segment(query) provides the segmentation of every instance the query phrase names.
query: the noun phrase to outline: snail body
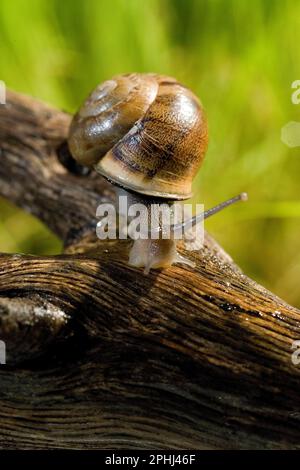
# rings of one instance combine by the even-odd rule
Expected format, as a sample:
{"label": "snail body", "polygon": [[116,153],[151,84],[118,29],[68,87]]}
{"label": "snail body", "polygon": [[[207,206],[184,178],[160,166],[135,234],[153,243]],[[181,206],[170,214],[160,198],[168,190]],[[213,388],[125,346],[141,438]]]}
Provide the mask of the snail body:
{"label": "snail body", "polygon": [[[140,230],[141,238],[135,239],[129,255],[129,265],[137,267],[144,267],[144,272],[147,274],[151,269],[164,268],[178,262],[186,264],[190,266],[194,266],[193,262],[179,254],[176,249],[177,241],[174,232],[170,229],[167,235],[163,231],[163,221],[160,217],[160,209],[163,205],[170,216],[170,221],[173,225],[167,228],[171,228],[178,220],[178,226],[180,225],[181,217],[181,210],[179,219],[176,216],[175,204],[181,204],[181,201],[166,200],[161,198],[146,196],[119,188],[116,188],[117,197],[117,201],[120,201],[120,197],[126,196],[128,207],[134,208],[136,206],[140,206],[146,210],[139,212],[139,227],[147,227],[147,234]],[[117,205],[118,215],[127,219],[127,208]],[[134,238],[134,232],[132,232],[130,222],[126,230],[130,238]],[[151,226],[154,232],[151,237]]]}
{"label": "snail body", "polygon": [[[204,158],[208,143],[208,131],[206,119],[201,102],[191,91],[173,78],[156,74],[140,74],[117,75],[96,87],[73,118],[70,128],[68,144],[71,153],[75,160],[84,165],[91,166],[113,184],[126,190],[129,196],[133,195],[149,205],[149,196],[153,200],[163,200],[170,205],[176,201],[188,199],[192,194],[192,182]],[[156,240],[135,240],[129,258],[130,265],[144,266],[146,271],[152,268],[166,267],[174,262],[192,263],[177,255],[176,242],[171,234],[169,241],[160,237]]]}

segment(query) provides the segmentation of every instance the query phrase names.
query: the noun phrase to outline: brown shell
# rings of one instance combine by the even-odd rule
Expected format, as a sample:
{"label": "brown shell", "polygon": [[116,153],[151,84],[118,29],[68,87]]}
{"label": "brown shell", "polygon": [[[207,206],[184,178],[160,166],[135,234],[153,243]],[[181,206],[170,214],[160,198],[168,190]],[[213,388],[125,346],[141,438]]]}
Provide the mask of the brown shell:
{"label": "brown shell", "polygon": [[100,85],[94,90],[73,119],[70,129],[69,140],[69,147],[74,159],[85,165],[94,165],[97,171],[116,184],[139,193],[172,199],[185,199],[190,197],[192,181],[204,157],[207,148],[208,138],[207,123],[201,103],[191,91],[172,78],[153,74],[129,74],[116,76]]}

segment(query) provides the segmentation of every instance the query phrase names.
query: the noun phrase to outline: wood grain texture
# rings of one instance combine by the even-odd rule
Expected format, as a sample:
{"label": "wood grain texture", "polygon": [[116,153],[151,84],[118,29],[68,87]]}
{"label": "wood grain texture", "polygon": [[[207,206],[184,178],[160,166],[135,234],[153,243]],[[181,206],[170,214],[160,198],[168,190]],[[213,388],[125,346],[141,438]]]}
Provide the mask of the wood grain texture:
{"label": "wood grain texture", "polygon": [[130,241],[97,241],[94,234],[96,205],[102,200],[113,200],[114,195],[110,185],[96,175],[60,164],[70,117],[28,97],[10,92],[7,106],[0,106],[0,193],[38,217],[63,239],[66,251],[58,256],[0,255],[0,338],[7,343],[7,364],[0,366],[0,448],[135,449],[275,449],[300,448],[300,425],[299,366],[293,365],[291,358],[293,340],[300,339],[300,312],[287,304],[245,276],[224,251],[207,234],[204,248],[199,253],[184,252],[197,263],[195,269],[177,265],[163,271],[153,271],[146,277],[141,270],[126,266]]}

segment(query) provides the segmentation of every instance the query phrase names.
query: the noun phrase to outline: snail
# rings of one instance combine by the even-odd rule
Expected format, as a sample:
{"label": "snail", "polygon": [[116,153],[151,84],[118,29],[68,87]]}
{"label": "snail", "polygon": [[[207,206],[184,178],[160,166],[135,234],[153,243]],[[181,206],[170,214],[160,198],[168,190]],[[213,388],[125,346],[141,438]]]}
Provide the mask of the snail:
{"label": "snail", "polygon": [[[206,117],[200,100],[187,88],[171,77],[155,74],[133,73],[115,76],[96,87],[73,118],[70,127],[68,142],[69,149],[74,159],[82,165],[93,167],[116,187],[126,192],[131,202],[140,202],[149,207],[154,203],[166,202],[170,207],[177,201],[184,201],[192,196],[192,182],[204,158],[208,143],[208,130]],[[198,222],[238,200],[247,199],[244,193],[180,224],[173,223],[167,239],[162,236],[162,226],[158,224],[159,237],[135,240],[129,254],[129,264],[138,267],[144,267],[146,273],[152,268],[164,268],[178,262],[194,265],[190,260],[177,254],[175,232],[184,226],[194,227]]]}

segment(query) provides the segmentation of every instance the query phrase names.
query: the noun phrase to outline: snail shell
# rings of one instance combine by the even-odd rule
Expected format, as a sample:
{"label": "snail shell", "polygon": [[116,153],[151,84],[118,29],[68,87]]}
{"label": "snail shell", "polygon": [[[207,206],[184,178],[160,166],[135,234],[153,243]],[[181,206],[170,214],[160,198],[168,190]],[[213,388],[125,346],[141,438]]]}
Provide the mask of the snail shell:
{"label": "snail shell", "polygon": [[204,157],[207,148],[208,138],[207,123],[200,100],[188,89],[170,77],[153,74],[129,74],[117,76],[99,85],[90,95],[72,121],[68,141],[70,150],[74,158],[81,164],[94,166],[97,171],[112,182],[127,189],[143,194],[177,200],[189,198],[192,193],[191,189],[192,181]]}

